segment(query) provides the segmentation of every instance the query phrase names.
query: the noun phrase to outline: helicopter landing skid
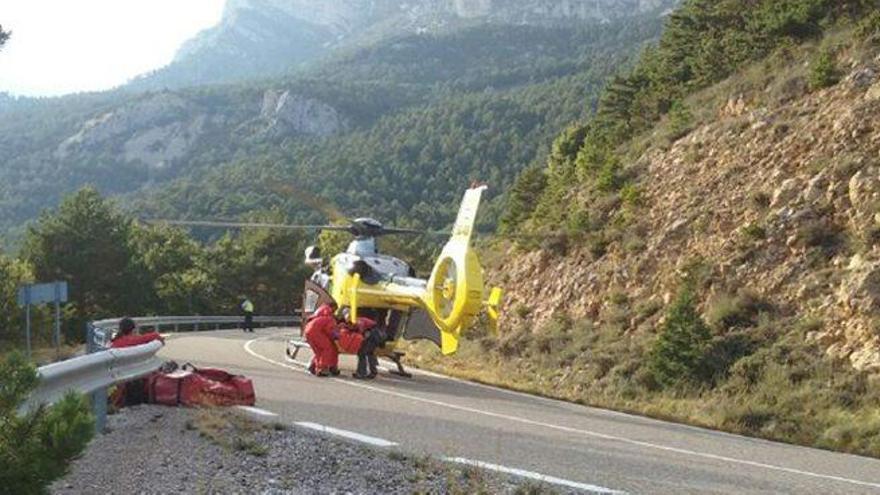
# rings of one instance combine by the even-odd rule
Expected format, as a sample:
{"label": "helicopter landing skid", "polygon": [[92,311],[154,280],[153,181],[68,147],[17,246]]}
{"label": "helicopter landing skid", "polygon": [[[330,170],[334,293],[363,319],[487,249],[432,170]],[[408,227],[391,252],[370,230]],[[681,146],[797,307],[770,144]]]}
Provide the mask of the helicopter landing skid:
{"label": "helicopter landing skid", "polygon": [[389,373],[397,375],[408,379],[413,377],[412,373],[407,372],[404,367],[402,363],[402,359],[405,354],[401,352],[393,352],[387,356],[396,366],[398,370],[389,370]]}

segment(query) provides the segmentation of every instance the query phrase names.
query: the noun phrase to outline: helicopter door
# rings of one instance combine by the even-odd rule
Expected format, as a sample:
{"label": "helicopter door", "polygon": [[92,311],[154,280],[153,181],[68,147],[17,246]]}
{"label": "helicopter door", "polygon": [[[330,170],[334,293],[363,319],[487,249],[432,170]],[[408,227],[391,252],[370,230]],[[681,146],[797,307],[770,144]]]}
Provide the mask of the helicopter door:
{"label": "helicopter door", "polygon": [[310,318],[321,305],[333,303],[335,299],[322,287],[311,280],[306,280],[303,295],[303,312],[302,316],[304,321]]}
{"label": "helicopter door", "polygon": [[403,335],[404,339],[412,341],[417,340],[427,340],[432,342],[439,347],[441,346],[441,336],[440,331],[431,319],[426,311],[419,309],[414,309],[410,314],[405,324],[405,331]]}

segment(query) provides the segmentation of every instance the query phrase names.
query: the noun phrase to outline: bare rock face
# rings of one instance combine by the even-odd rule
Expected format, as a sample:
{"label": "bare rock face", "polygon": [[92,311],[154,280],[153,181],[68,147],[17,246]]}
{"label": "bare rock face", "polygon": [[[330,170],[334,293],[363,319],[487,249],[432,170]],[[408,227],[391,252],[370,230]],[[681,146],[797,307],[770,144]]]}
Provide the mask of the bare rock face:
{"label": "bare rock face", "polygon": [[857,233],[864,234],[877,226],[877,215],[880,204],[880,169],[874,167],[860,170],[850,178],[848,193],[851,206],[850,212],[851,226]]}
{"label": "bare rock face", "polygon": [[802,185],[799,180],[793,178],[784,180],[781,185],[774,191],[770,206],[773,208],[781,207],[786,205],[798,197],[802,190]]}
{"label": "bare rock face", "polygon": [[55,152],[56,157],[63,159],[81,150],[98,149],[120,149],[126,161],[141,161],[153,167],[163,167],[171,160],[181,158],[201,134],[204,118],[192,115],[197,114],[186,100],[172,93],[159,93],[145,98],[131,105],[98,116],[85,122],[77,133],[63,141],[57,148]]}
{"label": "bare rock face", "polygon": [[866,260],[857,255],[851,260],[848,271],[848,275],[839,288],[838,295],[839,303],[852,314],[867,315],[875,314],[880,308],[880,260]]}
{"label": "bare rock face", "polygon": [[289,90],[269,90],[264,93],[261,113],[261,117],[267,124],[267,132],[277,135],[294,134],[303,134],[324,137],[333,135],[343,130],[347,125],[344,119],[335,108],[318,100],[291,93]]}
{"label": "bare rock face", "polygon": [[203,127],[206,119],[203,117],[199,117],[190,122],[176,122],[163,126],[149,128],[130,139],[124,144],[124,156],[126,161],[140,161],[151,165],[156,168],[163,168],[169,165],[172,161],[182,158],[190,148],[198,136],[202,134]]}

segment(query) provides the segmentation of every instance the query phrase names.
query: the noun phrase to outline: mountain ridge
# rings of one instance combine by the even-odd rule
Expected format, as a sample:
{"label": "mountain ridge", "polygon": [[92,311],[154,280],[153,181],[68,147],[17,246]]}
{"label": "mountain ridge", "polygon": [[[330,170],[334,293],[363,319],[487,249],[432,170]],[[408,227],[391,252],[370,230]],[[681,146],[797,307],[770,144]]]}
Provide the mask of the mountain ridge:
{"label": "mountain ridge", "polygon": [[679,0],[507,0],[339,0],[335,3],[312,0],[227,0],[220,23],[203,31],[184,43],[169,65],[133,79],[125,88],[129,90],[158,89],[231,82],[290,73],[341,48],[357,47],[393,36],[447,32],[474,24],[566,26],[653,14],[663,15]]}

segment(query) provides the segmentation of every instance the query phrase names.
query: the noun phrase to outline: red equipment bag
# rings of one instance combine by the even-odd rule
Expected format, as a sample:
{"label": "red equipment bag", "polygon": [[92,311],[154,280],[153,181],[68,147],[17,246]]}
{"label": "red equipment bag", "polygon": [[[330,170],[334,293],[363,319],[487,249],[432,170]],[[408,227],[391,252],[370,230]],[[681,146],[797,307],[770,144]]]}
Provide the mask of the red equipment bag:
{"label": "red equipment bag", "polygon": [[188,406],[221,406],[244,405],[251,406],[255,404],[255,394],[252,381],[245,377],[238,375],[233,375],[223,370],[211,368],[199,369],[188,363],[179,370],[168,373],[157,372],[148,377],[146,385],[148,402],[157,404],[173,406],[181,405]]}

